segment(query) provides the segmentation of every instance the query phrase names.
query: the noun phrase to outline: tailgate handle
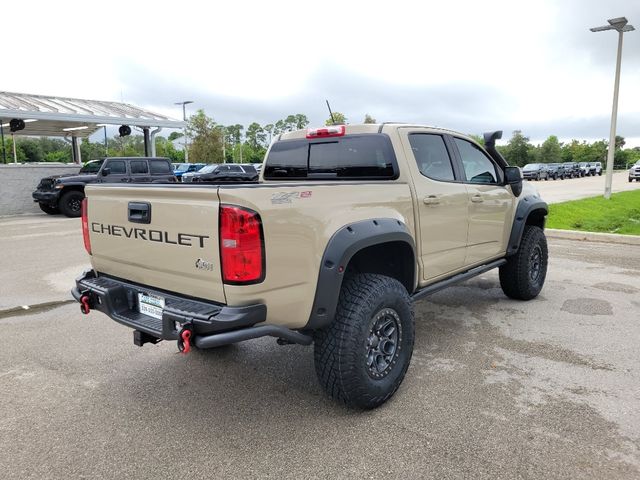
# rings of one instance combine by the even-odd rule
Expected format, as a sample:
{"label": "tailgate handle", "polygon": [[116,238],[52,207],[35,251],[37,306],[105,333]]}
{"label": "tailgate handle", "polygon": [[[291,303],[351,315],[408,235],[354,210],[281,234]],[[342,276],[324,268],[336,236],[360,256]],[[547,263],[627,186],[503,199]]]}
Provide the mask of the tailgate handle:
{"label": "tailgate handle", "polygon": [[151,204],[144,202],[129,202],[128,207],[128,221],[135,223],[140,223],[149,224],[151,220]]}

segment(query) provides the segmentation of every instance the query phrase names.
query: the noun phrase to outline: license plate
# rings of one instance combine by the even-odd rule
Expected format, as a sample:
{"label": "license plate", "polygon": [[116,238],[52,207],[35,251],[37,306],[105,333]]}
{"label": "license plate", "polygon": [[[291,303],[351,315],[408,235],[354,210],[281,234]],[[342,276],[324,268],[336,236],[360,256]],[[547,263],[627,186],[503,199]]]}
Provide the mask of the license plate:
{"label": "license plate", "polygon": [[157,319],[162,319],[162,315],[163,309],[165,305],[165,299],[159,296],[143,293],[138,293],[138,298],[139,312],[141,313]]}

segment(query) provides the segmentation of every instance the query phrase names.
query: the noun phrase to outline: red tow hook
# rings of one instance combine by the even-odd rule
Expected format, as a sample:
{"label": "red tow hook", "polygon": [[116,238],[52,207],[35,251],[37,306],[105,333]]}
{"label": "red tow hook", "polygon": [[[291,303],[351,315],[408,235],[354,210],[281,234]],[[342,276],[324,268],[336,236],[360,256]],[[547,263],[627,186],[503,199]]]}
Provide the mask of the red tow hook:
{"label": "red tow hook", "polygon": [[91,309],[90,306],[89,301],[90,303],[90,297],[87,295],[83,295],[80,299],[80,308],[82,313],[86,315],[87,314],[89,314]]}
{"label": "red tow hook", "polygon": [[191,348],[190,339],[193,332],[189,329],[182,329],[179,335],[178,346],[179,352],[185,355],[189,353]]}

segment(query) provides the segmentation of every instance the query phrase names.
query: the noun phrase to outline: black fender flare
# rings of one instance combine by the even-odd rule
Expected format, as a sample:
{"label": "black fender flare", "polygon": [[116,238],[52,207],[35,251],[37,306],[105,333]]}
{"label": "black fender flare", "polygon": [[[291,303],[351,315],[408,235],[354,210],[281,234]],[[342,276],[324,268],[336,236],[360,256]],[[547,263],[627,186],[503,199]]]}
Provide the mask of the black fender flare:
{"label": "black fender flare", "polygon": [[513,255],[518,251],[525,225],[527,224],[527,220],[532,213],[538,211],[543,212],[542,221],[543,229],[548,211],[548,205],[537,194],[524,196],[520,201],[519,201],[514,218],[511,232],[507,249],[507,255]]}
{"label": "black fender flare", "polygon": [[73,190],[81,190],[83,191],[87,184],[86,183],[78,182],[75,182],[71,183],[65,183],[61,184],[63,185],[62,192],[66,189]]}
{"label": "black fender flare", "polygon": [[[410,246],[413,253],[414,266],[416,265],[416,256],[415,243],[412,235],[406,224],[396,219],[388,218],[376,218],[356,222],[344,226],[334,233],[326,247],[320,265],[320,270],[313,305],[308,322],[304,329],[316,330],[328,325],[334,317],[343,280],[349,262],[355,254],[365,248],[372,246],[390,242],[405,242]],[[417,269],[414,267],[413,288]]]}

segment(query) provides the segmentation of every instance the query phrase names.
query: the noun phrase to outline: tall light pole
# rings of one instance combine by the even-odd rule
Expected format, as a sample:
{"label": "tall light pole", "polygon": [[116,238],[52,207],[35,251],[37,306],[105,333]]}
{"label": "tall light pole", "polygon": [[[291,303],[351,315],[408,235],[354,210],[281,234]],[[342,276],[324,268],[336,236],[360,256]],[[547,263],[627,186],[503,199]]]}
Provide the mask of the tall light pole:
{"label": "tall light pole", "polygon": [[[185,125],[183,133],[184,141],[185,162],[188,162],[188,149],[187,130],[186,125]],[[194,103],[193,101],[184,101],[182,102],[175,102],[175,105],[182,105],[183,113],[183,121],[187,122],[186,111],[186,105]]]}
{"label": "tall light pole", "polygon": [[618,103],[619,86],[623,37],[623,33],[635,30],[633,26],[628,24],[628,20],[624,17],[621,17],[608,20],[609,25],[591,28],[590,32],[598,32],[610,30],[615,30],[619,33],[618,43],[614,91],[609,142],[606,169],[605,186],[604,199],[610,199],[612,187],[612,178],[614,163],[616,132],[616,127]]}

